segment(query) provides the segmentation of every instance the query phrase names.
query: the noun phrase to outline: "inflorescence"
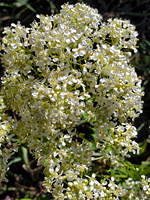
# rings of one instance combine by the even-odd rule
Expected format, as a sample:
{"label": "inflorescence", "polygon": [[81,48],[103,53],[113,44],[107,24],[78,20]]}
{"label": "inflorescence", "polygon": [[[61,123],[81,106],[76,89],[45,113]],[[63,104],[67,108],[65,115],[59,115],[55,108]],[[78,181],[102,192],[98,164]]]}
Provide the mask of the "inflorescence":
{"label": "inflorescence", "polygon": [[[83,122],[88,122],[94,131],[94,143],[99,152],[100,158],[104,162],[109,161],[111,166],[117,168],[122,166],[124,159],[132,154],[139,154],[139,145],[133,140],[137,135],[137,130],[132,124],[133,120],[142,112],[142,102],[141,98],[143,94],[141,87],[141,80],[138,78],[134,68],[129,64],[132,53],[137,51],[136,47],[138,34],[135,30],[135,26],[130,24],[129,20],[115,19],[110,19],[106,22],[102,22],[102,17],[97,10],[83,4],[78,3],[74,5],[66,4],[62,6],[60,13],[53,16],[49,16],[37,15],[38,20],[33,22],[30,28],[26,28],[19,23],[13,24],[9,27],[5,28],[3,42],[1,46],[2,54],[1,54],[4,71],[4,75],[1,80],[2,83],[0,105],[1,120],[0,133],[0,181],[8,181],[5,175],[8,168],[7,163],[11,156],[16,152],[20,145],[24,144],[28,148],[40,165],[44,167],[44,171],[45,179],[43,183],[48,192],[52,193],[54,199],[62,200],[67,199],[73,200],[114,199],[146,199],[150,194],[150,180],[143,175],[139,181],[135,181],[130,178],[124,181],[124,184],[117,184],[114,177],[110,177],[105,180],[98,177],[92,171],[91,165],[94,159],[93,152],[88,140],[78,140],[80,134],[78,127]],[[6,144],[8,144],[14,148],[8,148]]]}

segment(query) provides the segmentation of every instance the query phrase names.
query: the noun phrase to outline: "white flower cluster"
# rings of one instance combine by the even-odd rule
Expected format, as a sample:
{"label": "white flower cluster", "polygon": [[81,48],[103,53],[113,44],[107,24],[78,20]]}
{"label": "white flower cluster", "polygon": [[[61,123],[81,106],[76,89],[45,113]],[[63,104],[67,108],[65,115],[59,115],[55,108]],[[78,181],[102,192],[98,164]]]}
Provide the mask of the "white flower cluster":
{"label": "white flower cluster", "polygon": [[2,97],[0,97],[0,182],[5,181],[7,182],[8,181],[6,177],[5,178],[6,173],[9,168],[8,165],[8,161],[12,155],[16,152],[17,152],[17,146],[16,141],[14,137],[14,134],[11,134],[9,133],[12,126],[13,122],[12,118],[9,116],[8,118],[7,115],[5,113],[5,106]]}
{"label": "white flower cluster", "polygon": [[[45,179],[44,184],[48,192],[52,192],[54,199],[86,200],[95,199],[119,199],[127,194],[127,189],[121,186],[116,184],[113,176],[107,181],[98,180],[94,173],[90,178],[90,167],[94,157],[88,141],[86,140],[78,141],[79,133],[77,127],[81,125],[81,120],[88,121],[95,131],[95,143],[103,160],[108,160],[118,168],[125,157],[129,157],[130,152],[135,154],[139,152],[139,145],[133,140],[137,134],[136,128],[127,121],[131,121],[141,113],[142,105],[141,97],[143,94],[141,90],[141,81],[137,76],[133,67],[129,65],[132,50],[136,52],[137,33],[134,26],[127,20],[115,19],[110,19],[105,23],[102,22],[102,16],[98,14],[98,11],[84,4],[77,3],[76,5],[63,5],[59,15],[50,16],[36,15],[40,22],[34,21],[30,28],[26,28],[19,23],[17,25],[13,24],[9,27],[5,28],[3,42],[0,48],[5,52],[1,55],[3,65],[5,69],[5,74],[2,80],[1,96],[3,97],[4,105],[4,110],[13,112],[16,118],[8,120],[2,121],[0,137],[0,145],[2,145],[4,138],[8,144],[12,137],[10,132],[14,134],[20,144],[25,143],[38,161],[38,164],[44,166]],[[2,159],[9,159],[11,149],[5,148],[1,151]],[[5,180],[4,173],[7,167],[0,163],[0,170],[3,171],[0,177],[1,180]],[[12,122],[11,128],[5,128]],[[143,190],[149,191],[149,188]]]}
{"label": "white flower cluster", "polygon": [[144,174],[143,176],[142,174],[141,179],[140,181],[135,181],[131,179],[133,178],[130,178],[126,180],[126,184],[128,187],[128,193],[129,193],[128,195],[129,199],[142,200],[146,200],[150,198],[150,178],[146,178]]}

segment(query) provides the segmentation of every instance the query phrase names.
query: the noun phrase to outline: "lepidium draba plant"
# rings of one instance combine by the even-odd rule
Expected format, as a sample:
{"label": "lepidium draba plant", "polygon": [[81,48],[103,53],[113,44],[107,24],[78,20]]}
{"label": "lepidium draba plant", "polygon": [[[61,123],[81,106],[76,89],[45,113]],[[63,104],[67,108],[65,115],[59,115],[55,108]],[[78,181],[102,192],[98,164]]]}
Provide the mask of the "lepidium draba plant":
{"label": "lepidium draba plant", "polygon": [[[139,145],[133,140],[137,135],[136,129],[131,122],[141,113],[142,105],[141,97],[143,94],[141,88],[141,80],[138,78],[134,68],[129,63],[132,51],[136,52],[137,34],[134,27],[128,20],[114,19],[110,19],[106,22],[102,22],[102,17],[97,10],[83,4],[78,3],[74,5],[66,4],[62,6],[60,13],[53,16],[49,16],[37,15],[38,20],[33,22],[29,28],[26,28],[19,23],[13,24],[9,27],[5,28],[3,41],[1,47],[2,52],[1,56],[4,69],[4,76],[2,77],[1,100],[0,157],[0,181],[6,180],[5,174],[7,170],[7,162],[11,155],[16,151],[19,145],[23,144],[27,147],[37,160],[39,165],[44,166],[44,171],[45,179],[43,184],[48,192],[52,193],[53,199],[87,200],[98,199],[147,199],[150,193],[150,180],[143,175],[140,180],[135,182],[132,178],[126,179],[123,184],[117,184],[114,177],[107,175],[106,179],[99,176],[92,172],[92,162],[96,159],[88,139],[79,139],[81,124],[88,123],[94,133],[94,137],[93,142],[101,160],[104,162],[110,161],[110,167],[116,168],[123,167],[124,159],[130,156],[131,153],[135,154],[139,152]],[[7,143],[13,147],[7,148]],[[89,135],[90,131],[85,134]]]}

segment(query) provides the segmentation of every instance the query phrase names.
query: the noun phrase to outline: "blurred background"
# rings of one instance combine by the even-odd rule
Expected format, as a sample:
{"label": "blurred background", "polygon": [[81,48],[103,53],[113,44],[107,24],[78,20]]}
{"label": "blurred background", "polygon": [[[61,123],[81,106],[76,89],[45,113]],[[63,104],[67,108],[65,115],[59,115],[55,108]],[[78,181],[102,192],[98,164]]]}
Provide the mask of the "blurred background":
{"label": "blurred background", "polygon": [[[63,0],[20,0],[0,0],[0,43],[2,39],[4,27],[8,26],[12,23],[17,23],[17,21],[20,21],[22,25],[29,26],[31,22],[36,19],[36,14],[52,15],[53,14],[59,13],[62,4],[69,2],[70,4],[74,4],[78,2],[83,2],[92,7],[98,9],[100,14],[103,15],[103,19],[105,22],[109,18],[113,18],[115,17],[125,19],[129,19],[131,23],[135,25],[139,35],[138,49],[138,53],[134,54],[131,59],[132,64],[136,69],[137,74],[141,77],[142,81],[142,85],[145,95],[143,98],[144,103],[143,108],[143,112],[138,119],[135,120],[134,124],[138,130],[138,136],[136,140],[140,145],[142,150],[139,156],[131,156],[130,161],[134,164],[140,165],[144,163],[150,168],[150,99],[150,0],[87,0],[83,1],[79,0],[77,1],[73,0],[69,1]],[[46,200],[51,199],[51,196],[42,188],[41,183],[43,179],[42,170],[41,168],[36,166],[36,163],[25,147],[21,147],[18,154],[10,161],[10,171],[8,174],[8,178],[11,180],[7,183],[0,184],[0,200],[4,199],[7,200],[20,199],[29,200],[33,199]],[[3,69],[0,63],[0,76],[4,75],[3,74]]]}

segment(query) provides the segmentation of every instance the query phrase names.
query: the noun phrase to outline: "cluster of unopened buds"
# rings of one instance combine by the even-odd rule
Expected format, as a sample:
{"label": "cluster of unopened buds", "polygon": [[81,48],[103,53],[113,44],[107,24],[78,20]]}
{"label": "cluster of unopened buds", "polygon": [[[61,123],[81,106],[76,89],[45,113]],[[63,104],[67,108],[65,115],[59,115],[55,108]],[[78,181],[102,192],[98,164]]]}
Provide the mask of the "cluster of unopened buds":
{"label": "cluster of unopened buds", "polygon": [[[60,13],[53,16],[49,16],[37,15],[38,21],[34,21],[28,29],[19,23],[13,24],[9,27],[5,28],[3,41],[1,47],[2,52],[1,56],[4,69],[4,75],[1,80],[2,84],[1,93],[1,99],[0,156],[0,181],[6,181],[5,173],[8,169],[7,162],[20,145],[24,144],[28,148],[40,165],[44,167],[44,171],[45,179],[43,184],[52,195],[54,199],[62,200],[67,199],[73,200],[112,199],[136,199],[145,199],[150,193],[150,182],[144,177],[137,183],[127,179],[122,185],[115,182],[115,178],[110,176],[105,180],[101,178],[92,172],[92,162],[96,159],[93,154],[93,150],[88,139],[79,139],[81,124],[87,123],[92,128],[85,135],[93,134],[92,130],[94,130],[93,142],[97,150],[101,160],[110,162],[110,167],[121,167],[125,157],[129,157],[131,153],[135,154],[139,152],[139,145],[133,140],[137,135],[137,131],[132,122],[142,111],[142,103],[141,98],[143,94],[141,87],[141,81],[137,76],[135,70],[129,63],[133,51],[136,52],[137,34],[134,27],[128,20],[116,19],[110,19],[106,22],[102,22],[102,17],[97,10],[83,4],[78,3],[74,5],[66,4],[62,6]],[[7,148],[6,144],[10,144],[14,148]],[[146,187],[142,182],[146,181]],[[139,185],[138,189],[135,187]]]}

